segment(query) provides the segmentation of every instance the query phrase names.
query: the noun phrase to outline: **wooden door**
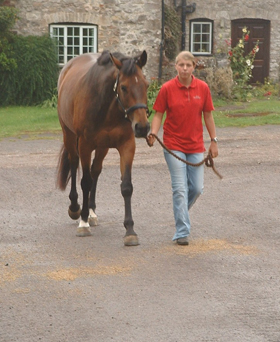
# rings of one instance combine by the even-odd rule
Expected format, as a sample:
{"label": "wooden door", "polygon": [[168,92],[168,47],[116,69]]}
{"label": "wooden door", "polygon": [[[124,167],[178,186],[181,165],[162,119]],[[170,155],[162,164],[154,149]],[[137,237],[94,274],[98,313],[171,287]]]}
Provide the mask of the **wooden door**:
{"label": "wooden door", "polygon": [[260,83],[264,83],[265,79],[269,77],[269,71],[270,49],[270,21],[266,20],[258,19],[238,19],[232,21],[231,29],[232,47],[236,46],[243,34],[242,30],[245,26],[250,31],[249,40],[245,44],[245,55],[247,55],[254,47],[257,41],[259,41],[259,50],[256,55],[254,63],[253,76],[250,83],[253,84]]}

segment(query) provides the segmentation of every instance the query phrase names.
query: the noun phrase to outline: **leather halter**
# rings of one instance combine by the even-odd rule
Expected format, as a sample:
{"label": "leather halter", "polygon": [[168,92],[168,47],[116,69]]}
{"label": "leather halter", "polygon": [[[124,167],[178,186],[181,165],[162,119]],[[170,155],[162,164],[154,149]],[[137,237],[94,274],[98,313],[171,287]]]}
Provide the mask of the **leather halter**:
{"label": "leather halter", "polygon": [[126,109],[125,108],[120,99],[117,90],[118,85],[119,81],[119,71],[113,88],[113,90],[114,92],[119,105],[121,105],[120,106],[125,114],[125,118],[128,118],[128,115],[134,111],[138,109],[142,108],[146,109],[147,115],[149,118],[150,114],[149,110],[146,104],[140,103],[132,106]]}

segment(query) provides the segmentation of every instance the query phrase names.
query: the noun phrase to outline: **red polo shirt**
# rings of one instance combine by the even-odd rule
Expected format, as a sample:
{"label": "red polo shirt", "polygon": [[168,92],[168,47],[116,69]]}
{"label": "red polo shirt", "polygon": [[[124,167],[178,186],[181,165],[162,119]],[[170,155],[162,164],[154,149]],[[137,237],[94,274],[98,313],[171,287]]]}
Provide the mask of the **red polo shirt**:
{"label": "red polo shirt", "polygon": [[206,112],[214,110],[213,104],[209,87],[205,82],[192,76],[192,83],[188,88],[181,84],[178,77],[178,76],[163,84],[159,92],[153,107],[154,110],[162,113],[166,112],[166,118],[163,127],[164,132],[163,137],[164,144],[170,149],[180,151],[186,153],[200,153],[205,151],[203,135],[202,112]]}

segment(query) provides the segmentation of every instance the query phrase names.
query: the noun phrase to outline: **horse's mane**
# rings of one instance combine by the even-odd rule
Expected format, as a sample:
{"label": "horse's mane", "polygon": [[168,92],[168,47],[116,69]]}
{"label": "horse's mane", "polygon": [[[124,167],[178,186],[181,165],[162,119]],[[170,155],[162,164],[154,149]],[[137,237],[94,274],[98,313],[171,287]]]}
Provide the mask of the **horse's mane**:
{"label": "horse's mane", "polygon": [[[126,56],[119,52],[115,52],[111,54],[122,62],[122,64],[121,71],[126,75],[128,76],[134,74],[136,71],[136,59],[131,57]],[[110,56],[110,52],[106,50],[105,50],[97,60],[97,64],[100,65],[104,66],[108,65],[112,65],[113,63]]]}

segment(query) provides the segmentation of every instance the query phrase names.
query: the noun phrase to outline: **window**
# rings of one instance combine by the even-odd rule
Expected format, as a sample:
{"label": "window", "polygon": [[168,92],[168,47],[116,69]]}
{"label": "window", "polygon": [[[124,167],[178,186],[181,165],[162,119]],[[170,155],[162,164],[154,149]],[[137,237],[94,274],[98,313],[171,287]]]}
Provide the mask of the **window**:
{"label": "window", "polygon": [[97,52],[97,27],[93,25],[64,25],[61,24],[57,25],[50,25],[50,36],[56,40],[57,44],[58,63],[62,66],[68,62],[72,58],[81,54],[89,52]]}
{"label": "window", "polygon": [[212,40],[213,34],[213,22],[211,21],[198,20],[194,21],[191,21],[190,26],[190,51],[195,55],[210,55],[212,52],[213,38]]}

